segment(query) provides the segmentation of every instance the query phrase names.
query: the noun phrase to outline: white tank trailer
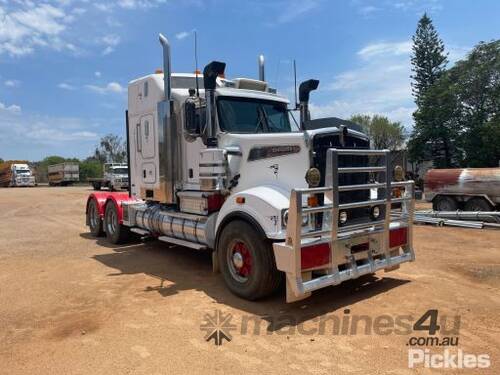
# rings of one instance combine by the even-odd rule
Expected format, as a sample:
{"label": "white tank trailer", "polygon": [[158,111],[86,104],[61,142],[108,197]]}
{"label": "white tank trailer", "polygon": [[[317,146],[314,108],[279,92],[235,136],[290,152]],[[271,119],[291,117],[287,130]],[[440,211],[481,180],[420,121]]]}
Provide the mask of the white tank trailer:
{"label": "white tank trailer", "polygon": [[499,210],[500,206],[500,168],[470,168],[458,169],[432,169],[427,172],[424,177],[424,191],[426,200],[433,203],[433,209],[437,211],[454,211],[460,209],[467,211],[490,211]]}

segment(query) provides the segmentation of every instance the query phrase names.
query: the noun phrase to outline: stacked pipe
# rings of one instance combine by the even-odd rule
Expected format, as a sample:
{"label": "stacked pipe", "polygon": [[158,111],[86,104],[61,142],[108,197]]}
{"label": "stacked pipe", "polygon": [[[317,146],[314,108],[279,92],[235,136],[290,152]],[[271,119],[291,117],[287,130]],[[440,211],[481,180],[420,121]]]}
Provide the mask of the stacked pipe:
{"label": "stacked pipe", "polygon": [[414,222],[418,224],[433,224],[437,226],[452,226],[478,229],[489,228],[493,228],[500,229],[500,212],[485,212],[479,211],[475,212],[459,211],[416,211],[415,213]]}

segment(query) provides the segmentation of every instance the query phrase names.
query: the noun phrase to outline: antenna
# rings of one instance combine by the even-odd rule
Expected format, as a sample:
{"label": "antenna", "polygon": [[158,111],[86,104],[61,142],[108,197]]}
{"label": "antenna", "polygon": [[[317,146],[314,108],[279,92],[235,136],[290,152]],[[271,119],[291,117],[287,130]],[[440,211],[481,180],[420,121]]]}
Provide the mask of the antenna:
{"label": "antenna", "polygon": [[296,65],[296,61],[294,58],[293,62],[294,78],[294,82],[295,100],[295,109],[298,109],[297,94],[297,82]]}
{"label": "antenna", "polygon": [[196,90],[196,94],[199,99],[199,92],[198,73],[198,63],[197,44],[197,32],[195,29],[194,34],[194,47],[195,65],[195,72]]}

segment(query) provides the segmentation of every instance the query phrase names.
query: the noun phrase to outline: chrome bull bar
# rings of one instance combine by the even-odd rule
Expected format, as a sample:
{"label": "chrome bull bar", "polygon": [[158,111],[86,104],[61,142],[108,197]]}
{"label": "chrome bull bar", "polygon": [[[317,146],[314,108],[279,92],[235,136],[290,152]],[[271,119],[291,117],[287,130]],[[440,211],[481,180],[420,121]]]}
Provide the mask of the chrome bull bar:
{"label": "chrome bull bar", "polygon": [[[325,187],[292,189],[288,214],[286,241],[273,243],[277,268],[286,273],[287,302],[293,302],[307,297],[315,290],[351,279],[383,269],[389,271],[398,267],[402,263],[415,260],[413,245],[413,218],[415,207],[414,181],[391,182],[392,172],[389,150],[332,149],[327,151]],[[367,222],[339,224],[339,215],[342,210],[364,207],[371,208],[375,206],[384,207],[384,216]],[[339,174],[370,173],[383,174],[384,178],[370,183],[351,185],[339,185]],[[378,163],[384,165],[357,167],[339,167],[339,158],[345,155],[359,155],[377,158]],[[362,201],[339,204],[339,192],[377,189],[377,198]],[[321,246],[329,253],[326,263],[303,267],[303,250]],[[321,228],[304,228],[303,221],[304,216],[311,218],[318,213],[323,215]],[[306,196],[312,196],[323,193],[330,203],[313,206],[308,206]],[[391,243],[391,233],[395,233],[403,229],[404,242]],[[405,190],[401,197],[391,197],[394,188]],[[401,203],[401,208],[392,209],[393,203]]]}

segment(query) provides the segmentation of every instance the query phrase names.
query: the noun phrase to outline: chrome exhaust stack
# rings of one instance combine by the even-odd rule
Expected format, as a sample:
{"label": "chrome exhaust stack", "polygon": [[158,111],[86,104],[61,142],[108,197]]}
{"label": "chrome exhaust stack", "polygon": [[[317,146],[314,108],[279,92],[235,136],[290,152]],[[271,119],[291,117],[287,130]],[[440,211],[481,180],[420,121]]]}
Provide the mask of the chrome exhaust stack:
{"label": "chrome exhaust stack", "polygon": [[264,82],[265,80],[265,69],[264,60],[264,56],[261,54],[258,59],[258,64],[259,80]]}
{"label": "chrome exhaust stack", "polygon": [[308,106],[309,102],[310,92],[317,89],[319,84],[319,80],[311,79],[301,83],[299,87],[299,97],[300,119],[300,125],[302,130],[305,130],[305,123],[310,120],[310,114]]}
{"label": "chrome exhaust stack", "polygon": [[171,98],[171,61],[170,44],[168,40],[165,36],[160,33],[159,36],[159,40],[162,46],[163,50],[163,58],[164,88],[165,100],[170,102]]}
{"label": "chrome exhaust stack", "polygon": [[178,179],[181,168],[180,147],[175,123],[171,119],[173,105],[171,99],[171,53],[170,44],[167,38],[163,35],[159,33],[159,40],[162,46],[163,52],[163,64],[164,100],[158,103],[157,107],[158,115],[158,155],[159,185],[160,186],[158,194],[155,194],[154,199],[162,203],[171,204],[176,204],[175,184]]}

